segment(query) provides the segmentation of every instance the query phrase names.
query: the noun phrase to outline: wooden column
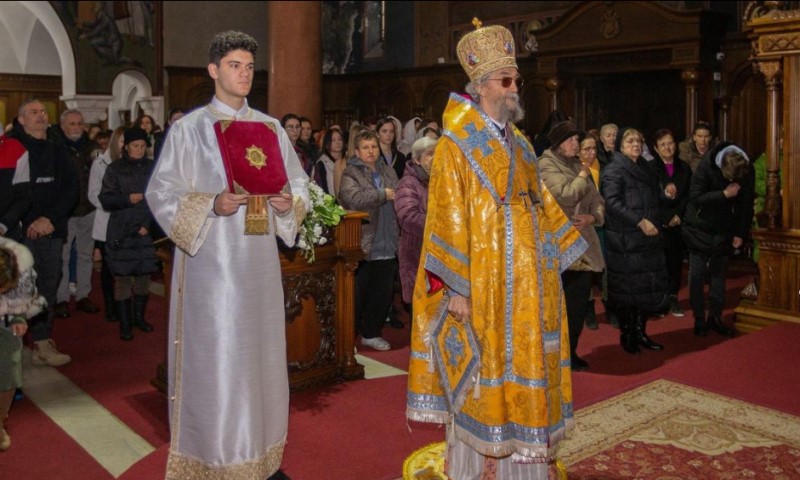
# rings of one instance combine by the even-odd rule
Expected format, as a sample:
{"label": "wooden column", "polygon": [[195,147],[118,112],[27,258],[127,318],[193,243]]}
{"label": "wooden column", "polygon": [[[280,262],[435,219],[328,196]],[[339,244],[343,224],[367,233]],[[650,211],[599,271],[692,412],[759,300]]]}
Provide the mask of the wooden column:
{"label": "wooden column", "polygon": [[686,111],[685,109],[686,137],[691,139],[693,127],[697,121],[697,85],[700,79],[700,74],[695,68],[687,68],[682,71],[681,79],[684,83],[686,91],[685,90]]}
{"label": "wooden column", "polygon": [[[769,218],[767,228],[757,228],[752,231],[752,237],[759,242],[760,254],[758,262],[759,272],[758,295],[754,302],[743,300],[736,310],[736,329],[743,332],[752,331],[781,321],[800,323],[800,157],[800,51],[794,46],[800,35],[800,10],[784,11],[776,9],[780,2],[773,2],[767,9],[747,9],[755,17],[747,19],[747,30],[753,46],[752,60],[759,71],[765,75],[767,91],[767,192],[764,206]],[[781,118],[784,135],[782,155],[780,145]],[[781,102],[781,85],[783,98]]]}
{"label": "wooden column", "polygon": [[321,31],[321,2],[315,1],[303,2],[276,1],[268,3],[268,54],[269,58],[268,103],[268,114],[280,118],[287,113],[293,113],[310,118],[315,126],[322,125],[322,54]]}

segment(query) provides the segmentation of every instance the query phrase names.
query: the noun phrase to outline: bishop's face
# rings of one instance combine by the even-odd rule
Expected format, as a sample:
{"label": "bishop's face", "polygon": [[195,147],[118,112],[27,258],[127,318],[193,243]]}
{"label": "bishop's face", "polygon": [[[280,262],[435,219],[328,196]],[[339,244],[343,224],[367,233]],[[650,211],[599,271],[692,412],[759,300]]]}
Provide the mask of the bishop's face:
{"label": "bishop's face", "polygon": [[208,69],[210,75],[215,81],[215,94],[220,100],[229,105],[233,105],[240,104],[245,97],[249,94],[252,86],[254,70],[254,58],[252,53],[241,49],[232,51],[222,58],[219,66],[213,63],[209,64]]}

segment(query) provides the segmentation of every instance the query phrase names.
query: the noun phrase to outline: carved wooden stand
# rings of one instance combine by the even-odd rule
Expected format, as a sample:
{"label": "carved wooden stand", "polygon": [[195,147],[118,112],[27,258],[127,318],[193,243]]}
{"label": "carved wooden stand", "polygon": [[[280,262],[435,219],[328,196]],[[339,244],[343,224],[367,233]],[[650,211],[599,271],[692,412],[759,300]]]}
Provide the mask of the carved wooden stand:
{"label": "carved wooden stand", "polygon": [[[348,213],[334,232],[331,244],[316,247],[316,261],[310,265],[298,250],[284,249],[280,250],[286,317],[287,353],[287,365],[291,390],[298,390],[321,384],[364,378],[364,368],[355,359],[354,295],[355,291],[355,270],[363,254],[360,247],[361,223],[367,214],[359,212]],[[160,249],[158,254],[163,262],[166,302],[169,306],[172,260],[172,246]],[[165,361],[158,365],[156,376],[151,382],[160,392],[167,394],[167,370]]]}

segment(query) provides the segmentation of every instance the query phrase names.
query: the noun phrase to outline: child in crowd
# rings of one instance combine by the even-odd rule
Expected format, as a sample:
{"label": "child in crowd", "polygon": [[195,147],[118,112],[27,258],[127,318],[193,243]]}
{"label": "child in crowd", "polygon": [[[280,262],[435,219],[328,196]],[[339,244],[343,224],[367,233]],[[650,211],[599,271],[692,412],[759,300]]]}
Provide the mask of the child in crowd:
{"label": "child in crowd", "polygon": [[38,293],[36,287],[36,274],[33,268],[33,256],[25,246],[5,237],[0,237],[0,451],[5,451],[10,447],[11,439],[3,427],[13,400],[15,390],[22,385],[21,359],[22,349],[22,337],[28,328],[26,320],[41,312],[47,303]]}

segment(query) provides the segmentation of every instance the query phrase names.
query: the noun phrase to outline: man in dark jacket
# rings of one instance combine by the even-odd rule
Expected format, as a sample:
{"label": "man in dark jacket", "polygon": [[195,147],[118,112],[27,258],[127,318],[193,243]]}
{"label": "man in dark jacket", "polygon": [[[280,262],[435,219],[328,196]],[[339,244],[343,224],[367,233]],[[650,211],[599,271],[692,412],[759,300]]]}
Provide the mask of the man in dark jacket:
{"label": "man in dark jacket", "polygon": [[[31,202],[30,207],[22,219],[22,229],[25,245],[32,251],[37,277],[37,288],[51,306],[56,303],[56,294],[62,268],[62,249],[67,232],[67,223],[78,196],[78,181],[64,144],[60,140],[47,137],[48,115],[42,103],[37,100],[28,100],[20,107],[18,119],[19,125],[9,134],[24,145],[28,153],[30,168]],[[29,321],[30,330],[34,343],[33,364],[40,365],[62,366],[70,362],[70,357],[58,351],[52,339],[53,323],[53,309],[49,308]]]}
{"label": "man in dark jacket", "polygon": [[[76,109],[70,109],[62,113],[59,126],[54,128],[54,136],[60,137],[65,146],[78,178],[78,201],[68,221],[67,235],[62,254],[62,272],[68,271],[73,241],[76,248],[76,280],[77,288],[75,295],[78,310],[88,313],[97,313],[99,310],[88,297],[91,290],[91,279],[93,268],[93,259],[94,241],[92,234],[96,207],[88,200],[88,180],[93,160],[92,151],[94,146],[84,129],[84,121],[82,113]],[[61,278],[57,292],[57,302],[54,309],[56,317],[66,318],[70,315],[69,308],[70,292],[69,287],[70,277],[65,273]]]}
{"label": "man in dark jacket", "polygon": [[6,236],[17,241],[22,241],[20,221],[30,206],[30,170],[27,151],[23,145],[15,139],[0,135],[0,236]]}
{"label": "man in dark jacket", "polygon": [[[689,278],[690,300],[695,319],[694,334],[704,336],[709,328],[725,336],[733,336],[733,330],[721,321],[725,292],[725,278],[729,254],[742,246],[750,227],[753,215],[754,173],[747,156],[741,148],[729,142],[724,142],[715,148],[708,157],[699,164],[692,178],[689,195],[689,202],[684,219],[683,238],[689,251]],[[709,277],[709,312],[707,321],[704,316],[704,282]]]}

